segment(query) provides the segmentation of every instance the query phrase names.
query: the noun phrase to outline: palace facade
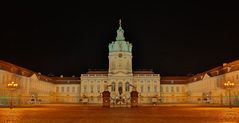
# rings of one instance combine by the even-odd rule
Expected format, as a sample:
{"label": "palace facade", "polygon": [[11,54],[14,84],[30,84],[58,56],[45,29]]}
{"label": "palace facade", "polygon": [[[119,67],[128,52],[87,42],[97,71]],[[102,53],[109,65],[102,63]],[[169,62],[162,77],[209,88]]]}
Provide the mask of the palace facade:
{"label": "palace facade", "polygon": [[[123,29],[120,22],[115,41],[112,41],[108,46],[109,52],[108,56],[109,62],[108,70],[90,70],[86,73],[79,76],[66,77],[62,76],[58,77],[54,76],[46,76],[16,65],[0,60],[0,105],[9,105],[9,101],[12,93],[13,104],[18,105],[25,104],[48,103],[93,103],[102,104],[102,92],[106,90],[110,92],[110,103],[114,105],[121,104],[130,104],[130,91],[137,91],[139,94],[139,104],[148,104],[152,103],[156,104],[167,103],[194,103],[198,104],[205,103],[218,104],[225,105],[229,103],[229,95],[231,98],[231,103],[234,105],[239,105],[239,60],[228,63],[224,63],[223,65],[201,73],[191,76],[160,76],[160,74],[154,73],[153,70],[132,70],[132,44],[125,40]],[[18,87],[11,91],[6,84],[13,82],[18,83]],[[229,89],[223,85],[228,81],[234,83],[234,86]]]}

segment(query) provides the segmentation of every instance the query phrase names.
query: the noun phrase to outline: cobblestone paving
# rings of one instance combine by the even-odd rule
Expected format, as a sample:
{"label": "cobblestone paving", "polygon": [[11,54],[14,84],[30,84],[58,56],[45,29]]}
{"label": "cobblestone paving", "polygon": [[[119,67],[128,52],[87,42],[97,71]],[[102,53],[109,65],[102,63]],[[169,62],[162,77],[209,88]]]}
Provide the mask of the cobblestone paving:
{"label": "cobblestone paving", "polygon": [[178,106],[169,106],[165,107],[159,106],[152,106],[132,108],[105,108],[97,106],[86,106],[68,105],[64,105],[58,106],[53,105],[49,106],[45,106],[30,108],[13,108],[15,109],[1,108],[0,111],[0,123],[239,123],[239,108],[234,108],[230,109],[225,107],[222,108],[218,107],[200,107]]}

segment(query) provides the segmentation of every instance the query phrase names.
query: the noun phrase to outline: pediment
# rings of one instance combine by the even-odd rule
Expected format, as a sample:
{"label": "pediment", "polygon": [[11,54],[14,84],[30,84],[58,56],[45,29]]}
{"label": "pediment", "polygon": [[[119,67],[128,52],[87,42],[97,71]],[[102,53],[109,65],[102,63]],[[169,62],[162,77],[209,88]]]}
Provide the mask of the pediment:
{"label": "pediment", "polygon": [[205,75],[204,73],[203,79],[210,78],[210,76],[206,73]]}
{"label": "pediment", "polygon": [[33,79],[38,79],[37,75],[35,73],[30,77]]}

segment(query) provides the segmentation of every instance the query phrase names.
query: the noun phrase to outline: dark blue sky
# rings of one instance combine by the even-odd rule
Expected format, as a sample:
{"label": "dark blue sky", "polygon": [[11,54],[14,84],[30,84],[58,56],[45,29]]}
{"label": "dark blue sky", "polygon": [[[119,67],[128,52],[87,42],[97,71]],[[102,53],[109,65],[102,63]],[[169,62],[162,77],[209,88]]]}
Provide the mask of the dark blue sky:
{"label": "dark blue sky", "polygon": [[239,17],[237,7],[235,3],[187,3],[182,1],[172,2],[131,2],[93,3],[72,3],[68,2],[26,3],[20,2],[5,3],[1,8],[0,39],[1,44],[0,53],[0,59],[4,60],[31,70],[45,74],[51,73],[57,75],[63,74],[68,76],[75,75],[79,75],[86,72],[88,68],[95,69],[108,69],[108,43],[115,39],[116,33],[118,26],[118,19],[121,18],[126,39],[133,44],[133,65],[134,69],[154,69],[155,72],[164,75],[183,75],[199,73],[220,65],[224,62],[228,62],[239,59],[239,50],[238,46],[239,38],[238,32],[239,26]]}

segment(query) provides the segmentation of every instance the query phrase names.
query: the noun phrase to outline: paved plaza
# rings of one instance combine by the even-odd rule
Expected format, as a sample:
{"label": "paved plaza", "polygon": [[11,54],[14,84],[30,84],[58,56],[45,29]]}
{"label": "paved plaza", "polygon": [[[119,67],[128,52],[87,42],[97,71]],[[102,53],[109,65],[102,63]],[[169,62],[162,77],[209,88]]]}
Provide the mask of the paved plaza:
{"label": "paved plaza", "polygon": [[218,107],[186,106],[175,106],[171,105],[159,106],[144,106],[133,108],[122,107],[110,108],[104,108],[100,106],[89,106],[66,104],[68,105],[40,105],[32,107],[18,107],[13,109],[5,108],[0,108],[0,123],[239,123],[239,108]]}

